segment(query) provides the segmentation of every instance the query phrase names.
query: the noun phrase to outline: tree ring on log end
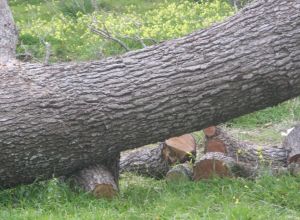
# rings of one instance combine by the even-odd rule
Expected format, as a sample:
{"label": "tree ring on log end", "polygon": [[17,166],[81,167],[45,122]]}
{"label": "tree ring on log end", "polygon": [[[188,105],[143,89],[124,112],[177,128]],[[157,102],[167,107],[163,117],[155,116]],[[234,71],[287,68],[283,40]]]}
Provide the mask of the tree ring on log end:
{"label": "tree ring on log end", "polygon": [[215,135],[216,133],[216,127],[215,126],[211,126],[207,128],[206,127],[203,131],[204,133],[207,137],[211,137]]}
{"label": "tree ring on log end", "polygon": [[194,166],[194,174],[193,178],[196,182],[197,181],[204,179],[209,179],[217,176],[220,177],[229,177],[232,175],[231,174],[224,162],[218,160],[212,159],[207,159],[202,161],[201,161]]}
{"label": "tree ring on log end", "polygon": [[225,145],[222,141],[214,139],[213,140],[209,140],[207,144],[206,145],[206,153],[209,152],[217,152],[226,153],[226,149]]}

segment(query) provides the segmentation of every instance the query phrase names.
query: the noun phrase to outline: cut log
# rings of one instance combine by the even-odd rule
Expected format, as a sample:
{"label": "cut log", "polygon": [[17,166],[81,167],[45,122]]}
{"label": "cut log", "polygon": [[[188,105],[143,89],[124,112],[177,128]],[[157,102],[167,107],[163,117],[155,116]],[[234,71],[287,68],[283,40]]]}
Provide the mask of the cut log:
{"label": "cut log", "polygon": [[179,182],[192,180],[193,173],[192,166],[190,163],[184,163],[182,164],[178,164],[171,168],[167,173],[165,178],[167,182],[171,182],[174,183]]}
{"label": "cut log", "polygon": [[120,164],[120,173],[127,172],[132,172],[140,175],[152,177],[156,178],[160,178],[164,177],[169,170],[169,165],[167,161],[163,157],[162,152],[164,144],[160,143],[157,147],[144,147],[140,149],[132,151],[123,152],[121,155]]}
{"label": "cut log", "polygon": [[186,134],[181,136],[168,139],[164,142],[163,151],[162,150],[163,158],[171,165],[173,165],[177,163],[183,163],[187,161],[193,161],[196,154],[196,142],[194,137],[190,134]]}
{"label": "cut log", "polygon": [[205,153],[212,152],[220,152],[225,154],[226,153],[226,149],[225,145],[222,141],[214,139],[210,139],[212,140],[208,140],[205,145]]}
{"label": "cut log", "polygon": [[222,153],[218,152],[209,152],[196,161],[193,168],[193,180],[198,181],[204,179],[209,179],[215,177],[236,177],[253,178],[257,176],[259,171],[258,167],[255,167],[250,164],[235,161],[233,158],[229,157]]}
{"label": "cut log", "polygon": [[[0,187],[10,187],[56,176],[66,175],[107,159],[119,152],[190,132],[200,130],[212,124],[218,124],[239,116],[274,105],[300,95],[300,43],[300,17],[298,1],[278,0],[269,1],[258,0],[224,22],[186,36],[122,55],[98,61],[74,63],[60,63],[49,65],[22,63],[9,68],[0,67],[0,162]],[[0,41],[0,47],[5,47],[5,42]],[[1,12],[0,20],[4,18]]]}
{"label": "cut log", "polygon": [[158,146],[146,146],[136,150],[130,150],[122,153],[120,163],[120,172],[133,172],[140,175],[152,177],[157,178],[161,178],[165,177],[170,168],[170,165],[173,165],[178,162],[182,163],[189,160],[192,160],[196,153],[196,143],[194,137],[190,134],[186,134],[181,136],[171,138],[167,140],[163,143],[159,143]]}
{"label": "cut log", "polygon": [[119,172],[119,160],[117,155],[116,157],[117,159],[104,162],[100,164],[90,166],[72,174],[67,179],[73,187],[79,187],[84,191],[92,193],[95,197],[100,198],[106,198],[111,199],[116,196],[117,196],[119,188],[118,186]]}
{"label": "cut log", "polygon": [[196,181],[203,179],[209,179],[215,177],[213,176],[224,177],[231,177],[232,175],[231,169],[233,165],[235,162],[232,158],[228,157],[227,158],[224,154],[217,152],[211,152],[202,156],[199,161],[196,161],[193,168],[193,179]]}
{"label": "cut log", "polygon": [[216,133],[216,127],[215,126],[211,126],[207,128],[206,127],[203,131],[204,133],[207,137],[211,137],[215,135]]}
{"label": "cut log", "polygon": [[235,161],[245,163],[251,164],[254,166],[260,165],[274,167],[272,168],[279,167],[286,167],[287,165],[288,150],[284,146],[280,147],[272,146],[259,146],[252,143],[237,140],[233,137],[227,133],[221,127],[216,127],[215,135],[210,137],[206,136],[204,146],[205,144],[205,152],[211,152],[215,148],[222,149],[218,151],[223,153],[223,146],[225,146],[226,155],[235,159]]}
{"label": "cut log", "polygon": [[118,189],[117,185],[114,180],[114,178],[112,174],[105,166],[101,165],[95,165],[84,169],[80,171],[75,175],[70,177],[70,181],[72,185],[76,185],[83,189],[85,191],[90,192],[95,196],[99,198],[112,198],[117,195]]}
{"label": "cut log", "polygon": [[300,125],[298,124],[293,128],[284,140],[282,146],[287,149],[289,150],[288,159],[288,163],[299,163],[300,165]]}
{"label": "cut log", "polygon": [[251,164],[242,162],[238,162],[231,157],[229,157],[219,152],[209,152],[196,161],[193,168],[193,179],[196,181],[204,179],[209,179],[215,177],[240,177],[244,178],[253,179],[261,175],[271,175],[276,176],[289,173],[286,167],[272,167],[254,166]]}
{"label": "cut log", "polygon": [[295,162],[291,163],[288,165],[288,170],[293,176],[300,177],[300,163],[293,163]]}

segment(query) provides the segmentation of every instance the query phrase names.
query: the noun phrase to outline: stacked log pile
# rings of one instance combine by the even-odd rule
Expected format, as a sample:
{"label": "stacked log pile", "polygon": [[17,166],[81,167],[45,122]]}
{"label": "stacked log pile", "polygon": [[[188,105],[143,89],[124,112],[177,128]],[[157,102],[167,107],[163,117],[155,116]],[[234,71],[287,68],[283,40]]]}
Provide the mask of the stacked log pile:
{"label": "stacked log pile", "polygon": [[190,134],[186,134],[181,136],[168,139],[154,146],[148,146],[122,153],[120,160],[108,160],[106,165],[96,165],[87,168],[70,176],[69,180],[82,188],[86,191],[90,191],[97,197],[102,197],[111,198],[118,194],[118,178],[119,172],[133,172],[140,175],[152,177],[159,179],[164,178],[169,182],[178,182],[191,180],[198,181],[208,179],[215,177],[240,177],[252,179],[260,175],[261,171],[267,171],[273,175],[277,175],[289,172],[294,175],[300,175],[300,125],[296,125],[291,131],[284,140],[282,146],[259,146],[248,142],[237,140],[226,132],[223,128],[215,126],[210,127],[203,130],[205,136],[202,144],[204,147],[203,152],[198,150],[196,158],[196,152],[197,146],[195,138]]}
{"label": "stacked log pile", "polygon": [[[252,143],[238,140],[233,137],[220,127],[216,126],[212,126],[203,130],[205,136],[203,141],[204,149],[203,153],[197,151],[197,158],[195,161],[196,149],[196,142],[192,135],[185,135],[178,137],[169,139],[162,143],[158,147],[151,149],[153,154],[149,154],[147,150],[143,150],[133,153],[128,153],[121,161],[121,171],[134,171],[139,174],[160,178],[165,177],[167,181],[174,182],[184,180],[192,180],[197,181],[216,177],[235,177],[254,178],[260,175],[261,171],[266,171],[273,175],[277,175],[289,172],[294,175],[299,175],[300,171],[300,125],[296,125],[283,142],[282,146],[270,146],[272,145],[259,146]],[[127,163],[133,159],[128,158],[136,158],[134,163]],[[144,155],[148,155],[146,161]],[[153,165],[152,161],[156,161]],[[146,167],[150,168],[147,171]]]}

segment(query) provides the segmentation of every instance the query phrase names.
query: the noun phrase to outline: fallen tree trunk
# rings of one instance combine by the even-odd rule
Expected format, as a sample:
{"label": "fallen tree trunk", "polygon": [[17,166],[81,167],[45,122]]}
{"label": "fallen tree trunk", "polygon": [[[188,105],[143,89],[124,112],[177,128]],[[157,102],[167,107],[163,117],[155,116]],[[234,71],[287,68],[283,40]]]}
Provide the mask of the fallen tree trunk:
{"label": "fallen tree trunk", "polygon": [[[69,174],[112,157],[121,151],[204,128],[210,125],[224,122],[232,118],[277,104],[300,94],[300,44],[300,15],[299,11],[300,3],[292,1],[282,0],[265,1],[259,0],[250,5],[234,16],[222,23],[179,39],[169,41],[120,56],[99,61],[78,63],[63,63],[46,66],[39,64],[30,64],[20,63],[12,67],[1,65],[0,70],[0,151],[0,187],[11,187],[21,183],[30,183],[37,179],[44,179]],[[6,0],[0,0],[2,4],[6,7]],[[1,49],[6,44],[1,43]]]}

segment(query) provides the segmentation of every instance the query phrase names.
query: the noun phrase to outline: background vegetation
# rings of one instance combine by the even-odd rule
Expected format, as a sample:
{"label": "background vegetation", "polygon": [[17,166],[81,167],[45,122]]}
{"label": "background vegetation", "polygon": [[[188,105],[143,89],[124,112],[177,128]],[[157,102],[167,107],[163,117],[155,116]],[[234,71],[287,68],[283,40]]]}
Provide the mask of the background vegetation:
{"label": "background vegetation", "polygon": [[[26,186],[20,186],[14,189],[0,191],[0,219],[133,219],[294,219],[300,219],[300,179],[291,176],[273,177],[266,174],[254,181],[239,179],[217,179],[196,183],[192,182],[169,185],[163,180],[157,180],[137,176],[130,174],[124,174],[121,179],[121,192],[119,198],[109,201],[95,199],[83,192],[74,192],[64,184],[55,179]],[[218,22],[235,13],[236,9],[232,1],[218,0],[203,1],[157,0],[93,0],[26,0],[11,0],[10,2],[20,34],[20,42],[18,46],[19,58],[36,62],[43,62],[46,42],[51,43],[51,62],[98,59],[108,56],[125,53],[125,49],[115,42],[104,38],[92,32],[91,29],[106,30],[114,37],[120,39],[131,50],[139,49],[146,45],[182,36],[195,30],[207,27],[213,23]],[[228,128],[231,133],[242,139],[246,139],[261,144],[266,143],[279,144],[282,138],[280,134],[300,119],[300,104],[298,98],[267,109],[232,120],[224,125]],[[202,136],[199,132],[195,132],[199,143]]]}

